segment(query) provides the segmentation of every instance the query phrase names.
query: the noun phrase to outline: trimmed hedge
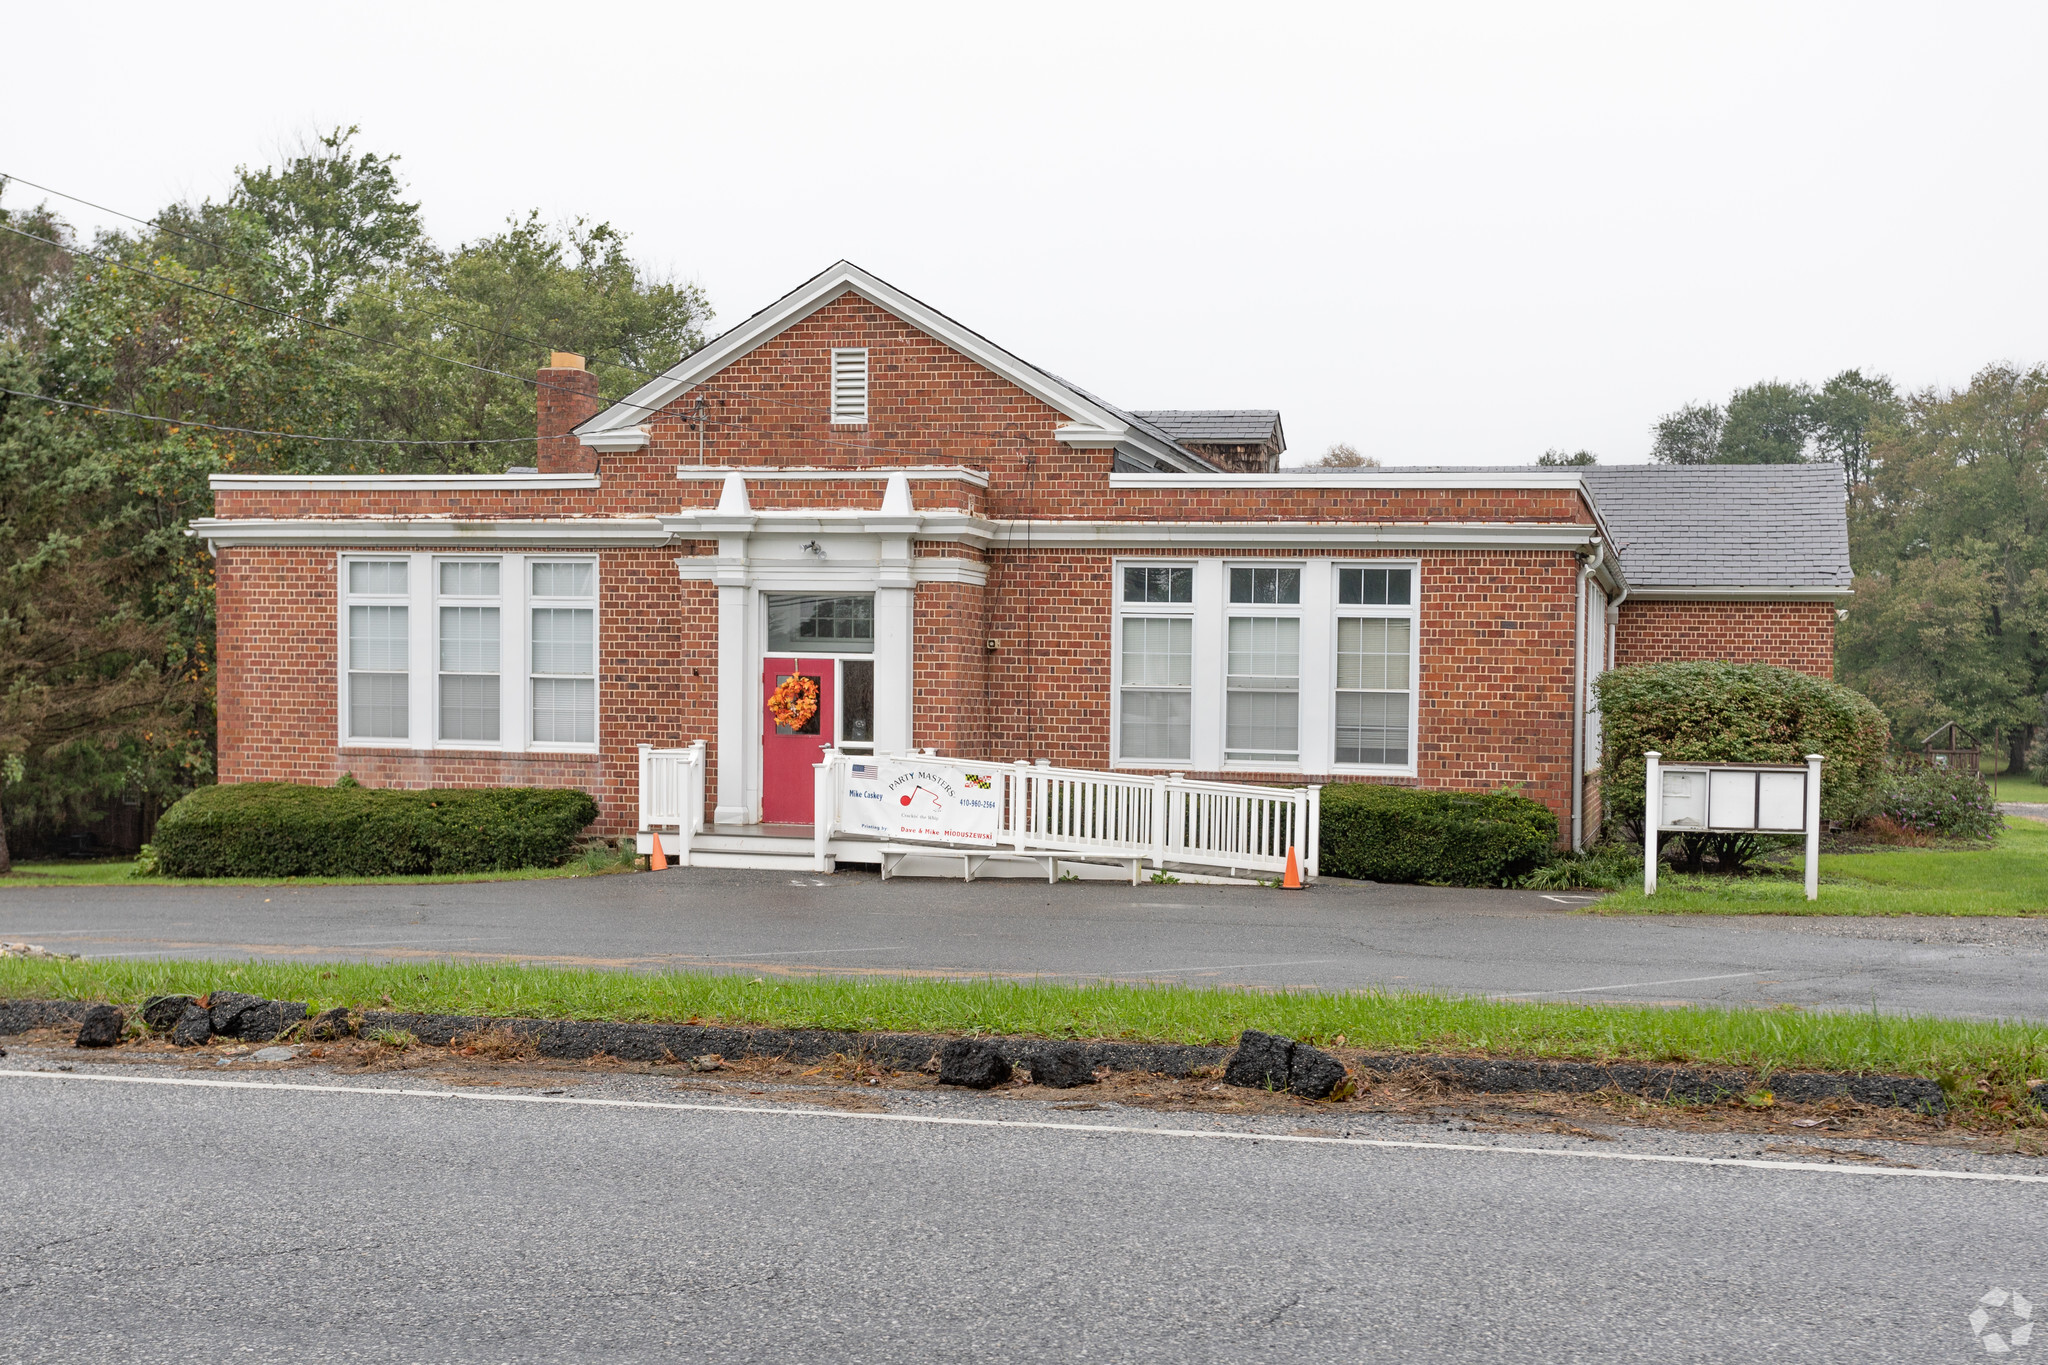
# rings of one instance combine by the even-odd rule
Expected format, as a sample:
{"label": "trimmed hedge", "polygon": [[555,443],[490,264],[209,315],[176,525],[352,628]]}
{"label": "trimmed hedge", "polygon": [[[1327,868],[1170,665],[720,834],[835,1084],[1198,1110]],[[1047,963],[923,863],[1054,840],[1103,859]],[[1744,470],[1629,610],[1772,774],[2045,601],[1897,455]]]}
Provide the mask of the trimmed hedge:
{"label": "trimmed hedge", "polygon": [[1557,816],[1545,805],[1515,793],[1456,793],[1374,784],[1326,785],[1321,797],[1319,866],[1324,874],[1384,882],[1468,886],[1506,886],[1553,857],[1558,834]]}
{"label": "trimmed hedge", "polygon": [[1831,681],[1773,665],[1695,662],[1629,666],[1608,671],[1596,681],[1603,722],[1602,809],[1639,831],[1644,809],[1645,751],[1655,750],[1665,763],[1712,762],[1803,764],[1808,753],[1822,754],[1822,817],[1852,824],[1874,810],[1889,741],[1889,726],[1882,712],[1864,696]]}
{"label": "trimmed hedge", "polygon": [[163,875],[179,877],[372,876],[398,874],[457,874],[559,865],[573,853],[579,833],[597,817],[597,803],[582,791],[535,788],[380,790],[353,786],[324,788],[279,782],[205,786],[182,799],[161,817],[152,843]]}

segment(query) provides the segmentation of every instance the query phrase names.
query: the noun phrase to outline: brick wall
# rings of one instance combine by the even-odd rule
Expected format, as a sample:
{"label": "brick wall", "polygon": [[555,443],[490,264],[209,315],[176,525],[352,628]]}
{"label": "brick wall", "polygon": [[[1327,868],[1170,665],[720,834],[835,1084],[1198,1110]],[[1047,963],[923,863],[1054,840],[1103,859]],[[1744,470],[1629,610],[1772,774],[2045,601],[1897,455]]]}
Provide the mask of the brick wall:
{"label": "brick wall", "polygon": [[992,628],[984,587],[975,584],[927,583],[916,588],[913,607],[913,746],[935,748],[945,755],[980,758],[989,756],[990,655],[985,645]]}
{"label": "brick wall", "polygon": [[1832,680],[1836,608],[1830,602],[1783,602],[1631,601],[1623,603],[1616,626],[1616,663],[1620,665],[1681,661],[1722,660],[1741,663],[1773,663]]}

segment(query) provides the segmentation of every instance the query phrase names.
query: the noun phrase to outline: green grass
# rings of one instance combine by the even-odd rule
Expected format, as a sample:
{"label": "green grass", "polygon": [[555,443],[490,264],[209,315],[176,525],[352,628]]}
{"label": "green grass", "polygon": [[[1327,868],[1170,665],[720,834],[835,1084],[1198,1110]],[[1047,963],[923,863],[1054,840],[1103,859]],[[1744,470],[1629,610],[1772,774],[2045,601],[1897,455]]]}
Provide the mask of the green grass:
{"label": "green grass", "polygon": [[488,873],[398,875],[375,877],[312,877],[269,878],[247,877],[209,879],[131,876],[132,861],[115,859],[14,863],[12,874],[0,878],[0,886],[170,886],[431,884],[575,877],[630,870],[631,858],[603,853],[593,855],[579,855],[560,867],[515,869]]}
{"label": "green grass", "polygon": [[1904,848],[1822,856],[1819,900],[1809,903],[1804,896],[1802,855],[1765,876],[1737,878],[1660,873],[1658,892],[1646,898],[1639,882],[1605,898],[1592,907],[1597,913],[1664,913],[1846,915],[2026,916],[2048,914],[2048,823],[2008,817],[2007,827],[1990,849]]}
{"label": "green grass", "polygon": [[2001,802],[2024,802],[2048,804],[2048,788],[2030,774],[2022,773],[1998,776],[1995,781],[1996,797]]}
{"label": "green grass", "polygon": [[2048,1025],[1773,1009],[1671,1008],[1504,1000],[1376,990],[1256,992],[1213,987],[828,977],[757,978],[699,973],[652,974],[452,963],[423,965],[0,959],[0,998],[103,999],[132,1004],[158,993],[202,993],[222,987],[325,1006],[534,1018],[691,1022],[923,1032],[1004,1034],[1224,1044],[1248,1027],[1383,1052],[1452,1053],[1906,1074],[1941,1078],[1956,1093],[1979,1093],[1978,1077],[2008,1095],[2027,1077],[2048,1074]]}

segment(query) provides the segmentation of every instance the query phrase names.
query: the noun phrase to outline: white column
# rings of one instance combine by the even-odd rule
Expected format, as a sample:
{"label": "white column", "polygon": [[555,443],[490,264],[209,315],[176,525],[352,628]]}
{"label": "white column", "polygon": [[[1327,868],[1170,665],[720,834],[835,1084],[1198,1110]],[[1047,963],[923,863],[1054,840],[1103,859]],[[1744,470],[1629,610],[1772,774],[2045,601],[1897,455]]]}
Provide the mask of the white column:
{"label": "white column", "polygon": [[751,749],[753,711],[759,703],[751,625],[753,591],[745,586],[719,586],[718,735],[718,796],[713,820],[718,824],[754,824],[748,793],[748,772],[758,766],[758,754]]}
{"label": "white column", "polygon": [[[1328,559],[1310,559],[1304,566],[1301,593],[1302,622],[1299,667],[1300,768],[1304,773],[1328,773],[1334,762],[1334,609],[1336,596],[1334,562]],[[1298,856],[1305,856],[1305,847]]]}
{"label": "white column", "polygon": [[1806,806],[1805,893],[1809,901],[1817,900],[1818,888],[1818,867],[1821,821],[1821,771],[1823,755],[1809,753],[1806,757],[1807,767]]}
{"label": "white column", "polygon": [[1190,769],[1196,772],[1216,772],[1222,768],[1224,751],[1225,615],[1226,576],[1222,560],[1206,556],[1195,563],[1191,709],[1192,725]]}
{"label": "white column", "polygon": [[1658,828],[1661,824],[1661,805],[1660,754],[1656,751],[1646,751],[1646,800],[1643,824],[1645,851],[1645,870],[1644,889],[1646,896],[1656,891],[1658,863]]}
{"label": "white column", "polygon": [[875,593],[874,688],[874,735],[877,754],[906,753],[913,747],[913,626],[914,590],[907,587],[880,587]]}

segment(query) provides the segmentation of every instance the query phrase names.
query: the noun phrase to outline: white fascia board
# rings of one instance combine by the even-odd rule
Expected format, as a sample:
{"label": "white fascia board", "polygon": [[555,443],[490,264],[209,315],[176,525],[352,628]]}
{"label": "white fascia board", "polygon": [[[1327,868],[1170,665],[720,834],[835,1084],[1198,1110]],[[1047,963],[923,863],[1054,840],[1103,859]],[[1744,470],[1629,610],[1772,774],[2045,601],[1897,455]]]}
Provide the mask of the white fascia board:
{"label": "white fascia board", "polygon": [[651,437],[645,424],[627,428],[618,428],[579,435],[579,441],[585,447],[601,453],[624,453],[644,448],[650,443]]}
{"label": "white fascia board", "polygon": [[1111,413],[1058,384],[1010,354],[854,265],[843,260],[698,350],[660,377],[612,405],[578,430],[584,437],[642,423],[679,396],[765,341],[850,290],[999,375],[1071,419],[1103,429],[1125,425]]}
{"label": "white fascia board", "polygon": [[1113,449],[1124,442],[1132,434],[1130,429],[1120,424],[1101,426],[1074,423],[1054,429],[1053,440],[1076,449]]}
{"label": "white fascia board", "polygon": [[[829,584],[833,591],[872,591],[883,585],[884,570],[880,565],[828,566],[803,562],[782,563],[750,561],[742,571],[745,586],[802,591],[821,590],[820,584]],[[950,557],[917,557],[910,560],[909,575],[913,583],[959,583],[986,586],[988,566],[972,559]],[[685,581],[717,581],[723,562],[715,556],[684,557],[677,561],[678,576]]]}
{"label": "white fascia board", "polygon": [[736,473],[751,481],[826,480],[863,480],[882,481],[899,474],[912,481],[961,481],[985,488],[990,484],[989,475],[984,471],[965,466],[890,466],[843,468],[812,466],[710,466],[679,465],[675,476],[682,480],[701,479],[722,481],[727,474]]}
{"label": "white fascia board", "polygon": [[1535,469],[1523,471],[1419,469],[1375,468],[1371,469],[1298,469],[1262,474],[1199,473],[1183,474],[1112,472],[1109,476],[1111,488],[1142,489],[1212,489],[1216,488],[1405,490],[1426,489],[1512,490],[1565,489],[1583,492],[1583,481],[1575,471]]}
{"label": "white fascia board", "polygon": [[208,481],[212,490],[287,491],[537,491],[599,488],[601,482],[596,474],[351,475],[271,475],[213,474]]}
{"label": "white fascia board", "polygon": [[1677,587],[1665,585],[1654,587],[1632,587],[1627,603],[1650,601],[1713,601],[1736,602],[1811,601],[1839,602],[1854,598],[1853,589],[1804,586],[1719,586]]}
{"label": "white fascia board", "polygon": [[586,518],[530,520],[462,520],[434,517],[358,519],[242,519],[196,518],[189,525],[188,534],[212,546],[353,546],[376,547],[404,545],[485,547],[512,549],[530,546],[572,545],[597,549],[662,545],[671,535],[657,518]]}
{"label": "white fascia board", "polygon": [[804,510],[754,512],[745,519],[722,517],[709,510],[662,515],[657,519],[671,535],[694,539],[708,539],[742,530],[756,534],[815,535],[895,535],[927,540],[953,540],[986,545],[996,536],[991,522],[963,512],[940,510],[903,517],[876,511]]}
{"label": "white fascia board", "polygon": [[1145,522],[1049,521],[1004,521],[994,523],[999,548],[1150,548],[1297,549],[1303,551],[1349,548],[1470,548],[1560,550],[1588,554],[1597,542],[1597,528],[1581,523]]}

